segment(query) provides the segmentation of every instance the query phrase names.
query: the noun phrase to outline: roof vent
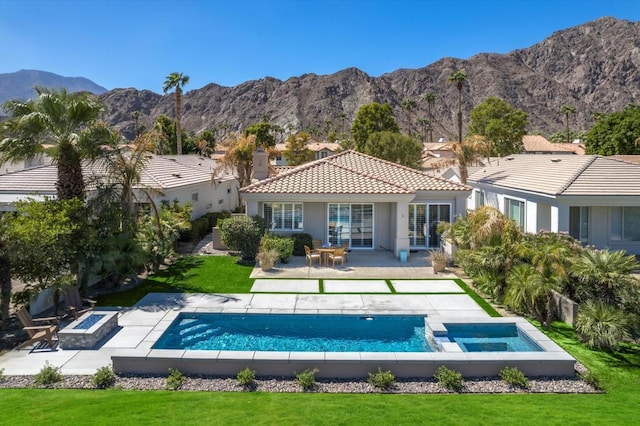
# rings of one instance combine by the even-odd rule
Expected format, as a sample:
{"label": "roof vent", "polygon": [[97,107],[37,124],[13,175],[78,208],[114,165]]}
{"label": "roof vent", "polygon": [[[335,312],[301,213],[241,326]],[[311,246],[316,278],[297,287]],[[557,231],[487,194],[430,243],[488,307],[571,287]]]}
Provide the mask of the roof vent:
{"label": "roof vent", "polygon": [[177,178],[181,178],[181,175],[178,173],[172,173],[172,177],[173,176]]}
{"label": "roof vent", "polygon": [[550,159],[552,163],[553,162],[559,162],[562,160],[559,158],[555,157]]}
{"label": "roof vent", "polygon": [[510,160],[514,160],[514,157],[512,156],[507,156],[509,157],[505,157],[505,160],[512,161]]}

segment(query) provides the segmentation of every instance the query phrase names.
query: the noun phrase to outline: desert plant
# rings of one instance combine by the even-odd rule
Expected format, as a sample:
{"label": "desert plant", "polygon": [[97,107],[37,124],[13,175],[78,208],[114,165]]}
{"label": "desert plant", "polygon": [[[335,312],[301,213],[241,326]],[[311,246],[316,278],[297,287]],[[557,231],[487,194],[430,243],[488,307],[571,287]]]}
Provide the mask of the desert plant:
{"label": "desert plant", "polygon": [[379,367],[377,372],[373,373],[369,373],[368,383],[377,388],[383,390],[388,390],[392,388],[395,384],[396,379],[394,375],[389,370],[384,372]]}
{"label": "desert plant", "polygon": [[271,269],[278,262],[279,258],[279,254],[276,248],[270,248],[272,249],[262,250],[257,254],[256,259],[260,264],[263,271],[267,271]]}
{"label": "desert plant", "polygon": [[294,249],[294,242],[292,238],[280,236],[268,233],[263,236],[260,244],[261,250],[277,249],[279,256],[280,262],[284,263],[288,263],[289,259],[293,253]]}
{"label": "desert plant", "polygon": [[105,366],[100,368],[99,368],[93,376],[91,380],[92,385],[96,388],[101,389],[105,389],[115,385],[116,377],[113,370],[110,366]]}
{"label": "desert plant", "polygon": [[255,386],[256,371],[252,370],[248,367],[238,372],[237,377],[239,384],[246,388],[251,388]]}
{"label": "desert plant", "polygon": [[298,374],[294,372],[295,376],[295,380],[297,384],[301,386],[305,391],[309,391],[315,388],[316,384],[316,380],[315,375],[320,371],[316,368],[312,369],[307,369]]}
{"label": "desert plant", "polygon": [[45,386],[53,384],[62,381],[62,375],[59,367],[51,366],[47,360],[45,364],[39,372],[35,376],[35,380],[36,384]]}
{"label": "desert plant", "polygon": [[178,369],[169,368],[168,372],[168,376],[166,380],[165,388],[168,390],[178,390],[186,380],[186,378]]}
{"label": "desert plant", "polygon": [[499,373],[501,379],[510,385],[522,388],[528,387],[528,380],[524,374],[516,367],[504,367]]}
{"label": "desert plant", "polygon": [[446,389],[458,392],[463,389],[463,381],[462,374],[454,370],[450,369],[443,365],[438,368],[434,376],[437,381],[440,385]]}
{"label": "desert plant", "polygon": [[579,306],[578,316],[575,327],[576,332],[581,340],[588,346],[592,348],[610,349],[617,348],[624,339],[629,337],[627,317],[624,312],[616,308],[601,301],[589,301]]}

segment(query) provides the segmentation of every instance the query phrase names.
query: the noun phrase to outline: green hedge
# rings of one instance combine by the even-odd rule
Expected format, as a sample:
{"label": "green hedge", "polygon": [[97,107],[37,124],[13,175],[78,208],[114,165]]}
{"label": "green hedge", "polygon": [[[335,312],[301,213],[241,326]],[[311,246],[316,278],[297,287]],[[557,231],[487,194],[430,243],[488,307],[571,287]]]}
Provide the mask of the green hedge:
{"label": "green hedge", "polygon": [[279,254],[280,262],[284,263],[288,263],[289,259],[292,254],[294,250],[294,242],[292,238],[288,237],[279,236],[274,234],[267,233],[262,237],[261,244],[261,250],[265,251],[271,249],[276,249]]}
{"label": "green hedge", "polygon": [[306,233],[296,233],[291,235],[293,242],[293,255],[298,256],[305,256],[304,246],[306,245],[312,249],[313,240],[311,235]]}

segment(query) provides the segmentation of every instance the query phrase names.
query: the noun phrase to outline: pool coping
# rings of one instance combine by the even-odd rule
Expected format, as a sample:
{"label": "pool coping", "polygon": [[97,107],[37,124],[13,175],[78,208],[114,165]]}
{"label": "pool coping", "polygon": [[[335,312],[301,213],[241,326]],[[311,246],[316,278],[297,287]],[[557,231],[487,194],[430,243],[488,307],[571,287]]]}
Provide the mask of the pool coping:
{"label": "pool coping", "polygon": [[[432,377],[439,366],[444,365],[460,372],[466,377],[496,376],[506,366],[519,368],[528,377],[542,376],[561,377],[574,376],[575,359],[522,317],[452,317],[440,315],[429,309],[419,311],[342,309],[338,310],[264,309],[206,308],[186,307],[167,311],[144,339],[139,348],[119,350],[111,356],[114,371],[118,373],[165,374],[169,368],[174,368],[186,374],[233,375],[247,367],[257,371],[258,375],[277,376],[291,376],[306,369],[318,369],[317,377],[338,378],[365,377],[379,368],[391,371],[397,377]],[[207,351],[171,349],[152,349],[153,344],[181,312],[189,313],[298,314],[369,314],[378,316],[385,315],[416,315],[425,316],[433,323],[472,323],[514,324],[542,348],[543,352],[462,352],[455,343],[443,352],[348,352],[230,351],[221,350]]]}

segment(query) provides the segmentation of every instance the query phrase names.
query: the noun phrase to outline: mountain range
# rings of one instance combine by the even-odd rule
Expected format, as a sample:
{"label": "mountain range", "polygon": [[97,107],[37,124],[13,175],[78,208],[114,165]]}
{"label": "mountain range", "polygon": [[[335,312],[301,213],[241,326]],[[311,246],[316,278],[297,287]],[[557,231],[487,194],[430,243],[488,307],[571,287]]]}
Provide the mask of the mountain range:
{"label": "mountain range", "polygon": [[[267,116],[271,122],[291,131],[303,129],[321,130],[328,125],[346,131],[361,105],[373,102],[389,103],[403,132],[420,133],[419,119],[427,119],[427,105],[422,96],[430,91],[436,95],[432,110],[435,139],[441,136],[455,139],[458,89],[446,79],[455,71],[462,70],[468,75],[462,92],[463,121],[467,124],[471,109],[491,96],[500,98],[529,114],[529,133],[541,132],[544,136],[563,129],[565,116],[559,111],[563,105],[574,105],[578,113],[570,118],[573,130],[588,130],[594,123],[594,114],[618,111],[630,103],[640,103],[640,23],[608,17],[604,17],[578,26],[556,32],[533,46],[504,54],[480,53],[467,59],[445,58],[420,69],[401,69],[373,78],[357,68],[348,68],[331,75],[306,74],[283,81],[269,77],[245,82],[233,87],[225,87],[212,83],[198,89],[187,91],[183,97],[183,127],[188,131],[196,131],[223,124],[232,131],[241,130]],[[131,113],[139,110],[143,123],[150,127],[158,114],[174,117],[174,96],[129,88],[111,90],[101,93],[99,85],[95,89],[82,88],[98,94],[108,107],[107,120],[129,138],[133,135],[134,121]],[[405,99],[416,100],[416,108],[409,113],[401,107]],[[5,95],[5,74],[0,77],[0,98]]]}

